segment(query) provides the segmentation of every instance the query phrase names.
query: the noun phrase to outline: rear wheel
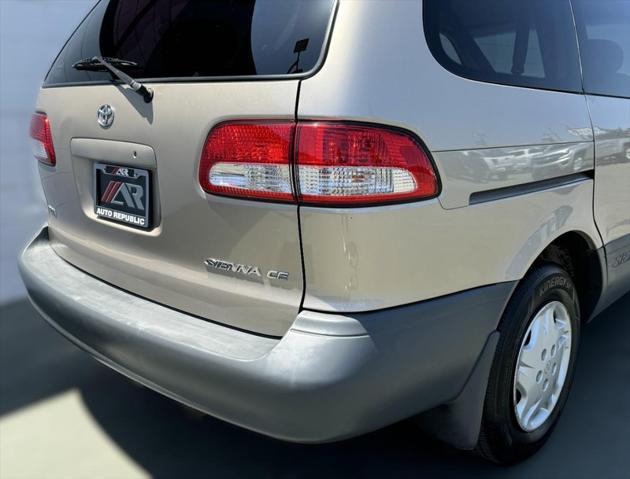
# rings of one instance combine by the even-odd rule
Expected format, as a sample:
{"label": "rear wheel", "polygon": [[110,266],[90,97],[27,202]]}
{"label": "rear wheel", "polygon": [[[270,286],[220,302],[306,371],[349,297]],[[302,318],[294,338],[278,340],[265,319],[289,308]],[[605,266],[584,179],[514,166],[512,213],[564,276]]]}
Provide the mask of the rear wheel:
{"label": "rear wheel", "polygon": [[499,328],[501,333],[490,375],[485,401],[481,432],[477,449],[481,455],[497,463],[514,463],[535,453],[546,441],[554,428],[566,401],[572,380],[579,341],[579,304],[575,287],[568,273],[555,265],[544,265],[530,273],[518,288],[509,304]]}

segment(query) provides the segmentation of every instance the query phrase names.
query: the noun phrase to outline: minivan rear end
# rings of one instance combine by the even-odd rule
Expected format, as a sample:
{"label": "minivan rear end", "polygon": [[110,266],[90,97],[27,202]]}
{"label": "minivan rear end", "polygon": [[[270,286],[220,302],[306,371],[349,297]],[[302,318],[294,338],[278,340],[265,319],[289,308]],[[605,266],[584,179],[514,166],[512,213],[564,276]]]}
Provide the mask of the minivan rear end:
{"label": "minivan rear end", "polygon": [[[310,443],[345,439],[430,410],[421,422],[449,443],[468,450],[477,446],[486,387],[502,332],[502,317],[536,267],[549,263],[568,265],[556,248],[585,261],[572,272],[584,317],[590,317],[604,293],[605,250],[593,213],[595,156],[593,127],[582,87],[578,47],[569,0],[532,3],[522,25],[515,5],[486,0],[492,10],[486,15],[467,2],[314,0],[170,1],[100,0],[56,58],[40,93],[32,134],[49,213],[48,224],[21,256],[21,272],[33,303],[51,325],[108,366],[168,396],[230,422],[284,440]],[[104,64],[113,65],[150,90],[150,99],[120,81]],[[475,37],[479,50],[463,48]]]}

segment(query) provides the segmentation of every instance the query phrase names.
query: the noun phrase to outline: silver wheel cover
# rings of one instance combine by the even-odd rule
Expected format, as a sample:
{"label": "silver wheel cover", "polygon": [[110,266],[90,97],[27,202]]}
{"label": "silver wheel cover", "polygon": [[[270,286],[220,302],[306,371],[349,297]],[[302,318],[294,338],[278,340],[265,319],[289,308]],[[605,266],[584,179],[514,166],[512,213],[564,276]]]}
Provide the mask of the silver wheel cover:
{"label": "silver wheel cover", "polygon": [[572,341],[572,330],[570,314],[565,305],[558,301],[553,301],[542,307],[531,322],[525,335],[519,351],[513,384],[513,401],[515,414],[519,425],[526,432],[533,432],[547,421],[556,406],[565,384],[571,355]]}

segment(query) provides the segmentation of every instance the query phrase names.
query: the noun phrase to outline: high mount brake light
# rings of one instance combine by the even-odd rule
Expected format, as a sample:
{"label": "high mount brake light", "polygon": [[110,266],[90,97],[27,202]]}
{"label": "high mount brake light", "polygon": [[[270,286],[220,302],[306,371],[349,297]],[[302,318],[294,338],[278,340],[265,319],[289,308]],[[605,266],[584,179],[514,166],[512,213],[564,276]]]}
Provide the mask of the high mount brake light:
{"label": "high mount brake light", "polygon": [[306,204],[361,206],[419,200],[434,197],[438,192],[438,179],[430,159],[420,144],[409,134],[383,127],[327,122],[232,122],[219,125],[210,132],[203,151],[200,168],[200,182],[205,192],[234,197],[291,202],[299,201]]}
{"label": "high mount brake light", "polygon": [[30,126],[30,135],[32,143],[32,150],[33,154],[40,162],[49,166],[56,166],[56,157],[53,144],[50,123],[47,115],[40,113],[33,113]]}

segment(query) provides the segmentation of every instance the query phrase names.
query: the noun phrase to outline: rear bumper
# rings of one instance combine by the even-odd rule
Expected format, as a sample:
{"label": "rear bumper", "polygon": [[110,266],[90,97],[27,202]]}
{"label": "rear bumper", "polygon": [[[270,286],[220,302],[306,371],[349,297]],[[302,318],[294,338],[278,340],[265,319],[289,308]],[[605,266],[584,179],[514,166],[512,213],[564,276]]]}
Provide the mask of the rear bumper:
{"label": "rear bumper", "polygon": [[454,400],[464,388],[490,334],[494,331],[513,287],[512,283],[489,286],[430,301],[379,312],[339,315],[302,311],[287,334],[281,338],[268,338],[233,329],[188,315],[129,294],[80,271],[57,256],[48,243],[48,231],[45,227],[20,256],[20,270],[32,302],[43,317],[63,335],[107,365],[133,379],[172,398],[227,421],[282,440],[310,443],[338,440],[370,431]]}

